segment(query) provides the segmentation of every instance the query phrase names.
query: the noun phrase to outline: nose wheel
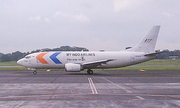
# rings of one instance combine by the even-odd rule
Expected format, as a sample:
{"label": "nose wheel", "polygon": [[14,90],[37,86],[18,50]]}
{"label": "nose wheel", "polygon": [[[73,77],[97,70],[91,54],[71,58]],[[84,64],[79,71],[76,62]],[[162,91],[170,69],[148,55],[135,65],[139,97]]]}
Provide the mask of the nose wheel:
{"label": "nose wheel", "polygon": [[36,75],[37,73],[36,69],[35,71],[34,69],[33,74]]}
{"label": "nose wheel", "polygon": [[88,68],[87,72],[89,75],[93,74],[93,70],[89,69]]}

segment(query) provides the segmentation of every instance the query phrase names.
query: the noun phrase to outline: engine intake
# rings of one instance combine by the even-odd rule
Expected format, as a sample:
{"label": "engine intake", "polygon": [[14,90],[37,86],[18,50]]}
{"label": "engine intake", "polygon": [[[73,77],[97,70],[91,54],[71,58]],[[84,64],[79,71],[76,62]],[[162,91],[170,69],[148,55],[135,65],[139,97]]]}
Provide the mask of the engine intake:
{"label": "engine intake", "polygon": [[80,64],[70,63],[66,63],[65,66],[65,70],[68,72],[80,72],[82,70],[82,66]]}

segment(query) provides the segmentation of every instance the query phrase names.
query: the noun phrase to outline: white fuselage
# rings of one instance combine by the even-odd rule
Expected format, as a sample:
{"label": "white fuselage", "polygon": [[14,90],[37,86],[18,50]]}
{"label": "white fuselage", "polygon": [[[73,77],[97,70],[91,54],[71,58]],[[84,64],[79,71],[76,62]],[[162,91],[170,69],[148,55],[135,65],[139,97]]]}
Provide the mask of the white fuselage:
{"label": "white fuselage", "polygon": [[141,52],[137,52],[119,51],[115,51],[113,52],[40,52],[31,54],[19,60],[18,63],[26,67],[31,68],[54,68],[63,69],[65,68],[65,64],[70,63],[80,64],[87,63],[96,62],[103,60],[109,60],[109,59],[113,60],[92,68],[115,68],[127,66],[143,62],[149,60],[156,58],[154,57],[144,56],[145,53]]}

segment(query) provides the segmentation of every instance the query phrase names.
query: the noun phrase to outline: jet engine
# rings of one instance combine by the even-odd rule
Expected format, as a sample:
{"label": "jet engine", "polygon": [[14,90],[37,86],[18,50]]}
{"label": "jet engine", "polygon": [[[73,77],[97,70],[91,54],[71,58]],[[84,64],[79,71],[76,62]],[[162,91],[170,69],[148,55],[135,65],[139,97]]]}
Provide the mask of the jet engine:
{"label": "jet engine", "polygon": [[65,66],[65,70],[68,72],[80,72],[82,70],[82,66],[80,64],[70,63],[66,63]]}

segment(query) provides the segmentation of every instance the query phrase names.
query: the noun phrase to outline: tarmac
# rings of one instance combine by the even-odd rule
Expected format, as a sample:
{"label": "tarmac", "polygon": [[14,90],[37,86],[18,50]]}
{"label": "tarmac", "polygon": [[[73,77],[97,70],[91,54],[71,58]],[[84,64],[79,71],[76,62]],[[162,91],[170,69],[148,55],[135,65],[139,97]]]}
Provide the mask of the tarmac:
{"label": "tarmac", "polygon": [[74,72],[68,73],[64,71],[52,71],[48,72],[40,70],[36,75],[32,75],[32,71],[0,71],[0,108],[58,108],[180,108],[180,71],[173,71],[169,70],[159,71],[144,71],[142,72],[134,70],[130,71],[130,70],[125,71],[121,70],[94,70],[94,75],[89,75],[85,72],[73,73]]}

